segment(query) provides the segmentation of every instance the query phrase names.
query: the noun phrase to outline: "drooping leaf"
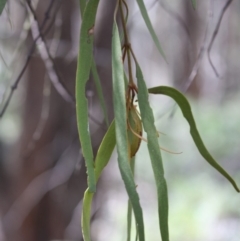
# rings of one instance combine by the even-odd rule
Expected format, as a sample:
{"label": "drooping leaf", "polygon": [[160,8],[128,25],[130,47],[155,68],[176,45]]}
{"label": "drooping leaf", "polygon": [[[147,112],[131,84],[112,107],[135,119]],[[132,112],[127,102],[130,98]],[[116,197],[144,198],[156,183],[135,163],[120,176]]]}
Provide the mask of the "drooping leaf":
{"label": "drooping leaf", "polygon": [[136,74],[138,86],[138,101],[143,125],[144,129],[147,134],[147,139],[148,143],[147,144],[152,166],[153,172],[154,172],[155,182],[157,187],[158,201],[158,208],[159,222],[162,241],[169,241],[168,220],[168,201],[167,186],[164,174],[162,159],[159,146],[158,141],[157,131],[154,123],[154,119],[153,112],[149,104],[148,96],[148,92],[143,76],[142,72],[137,62],[136,63]]}
{"label": "drooping leaf", "polygon": [[[132,220],[132,207],[131,202],[132,201],[128,200],[127,218],[127,241],[131,241],[131,236]],[[135,157],[133,157],[130,162],[130,166],[134,177],[135,165]]]}
{"label": "drooping leaf", "polygon": [[137,0],[138,5],[140,9],[141,13],[146,25],[156,46],[158,50],[166,62],[166,57],[164,52],[159,41],[157,36],[154,30],[149,17],[148,14],[145,4],[143,0]]}
{"label": "drooping leaf", "polygon": [[132,207],[131,202],[132,201],[128,200],[128,204],[127,215],[127,241],[131,241],[131,236],[132,220]]}
{"label": "drooping leaf", "polygon": [[76,82],[76,103],[77,121],[78,129],[82,150],[83,155],[86,164],[88,177],[88,186],[90,192],[96,192],[96,187],[94,171],[93,153],[90,135],[89,131],[88,114],[88,105],[87,100],[85,96],[85,87],[90,75],[90,70],[92,65],[93,53],[93,39],[95,19],[99,0],[89,0],[84,11],[83,19],[80,34],[80,44],[79,49],[77,69]]}
{"label": "drooping leaf", "polygon": [[[106,105],[103,94],[101,83],[98,73],[96,65],[94,58],[92,60],[92,64],[91,71],[93,75],[93,79],[96,87],[97,93],[100,103],[104,116],[105,121],[107,126],[109,126],[109,123],[108,118]],[[81,15],[82,17],[86,6],[86,0],[80,0],[80,9]]]}
{"label": "drooping leaf", "polygon": [[236,190],[238,192],[240,192],[240,191],[237,185],[230,175],[218,164],[208,151],[203,142],[197,128],[191,109],[190,105],[185,97],[182,93],[175,89],[167,86],[158,86],[160,87],[156,87],[149,89],[149,93],[154,94],[161,94],[166,95],[170,97],[176,101],[180,108],[184,116],[188,122],[190,126],[190,132],[193,139],[200,153],[206,161],[225,177],[233,186]]}
{"label": "drooping leaf", "polygon": [[144,241],[144,227],[142,209],[140,205],[139,198],[136,188],[132,172],[129,164],[128,149],[127,129],[126,112],[126,102],[124,76],[124,72],[122,60],[121,46],[119,33],[116,21],[114,21],[113,26],[112,51],[112,65],[113,85],[114,107],[116,135],[117,150],[118,156],[118,162],[121,175],[123,180],[130,200],[132,205],[133,210],[137,224],[139,235],[139,240]]}
{"label": "drooping leaf", "polygon": [[[95,172],[96,182],[97,182],[104,168],[107,164],[109,161],[113,151],[116,144],[115,133],[115,121],[113,121],[105,135],[101,143],[96,156],[95,165]],[[91,211],[92,201],[94,194],[89,191],[89,189],[87,189],[84,194],[83,202],[82,215],[82,229],[84,240],[85,241],[91,241],[90,225]]]}
{"label": "drooping leaf", "polygon": [[4,8],[6,4],[7,0],[0,0],[0,15],[1,15]]}

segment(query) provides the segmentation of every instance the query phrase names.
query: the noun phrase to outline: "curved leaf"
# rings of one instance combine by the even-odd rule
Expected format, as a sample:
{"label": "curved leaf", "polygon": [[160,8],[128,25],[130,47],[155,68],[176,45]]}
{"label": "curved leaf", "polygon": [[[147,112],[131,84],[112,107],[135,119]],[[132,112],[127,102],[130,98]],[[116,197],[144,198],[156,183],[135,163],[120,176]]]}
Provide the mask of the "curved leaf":
{"label": "curved leaf", "polygon": [[126,102],[124,76],[124,72],[122,58],[120,38],[118,28],[115,20],[113,26],[112,51],[112,65],[113,85],[114,105],[114,109],[116,129],[116,138],[118,157],[118,162],[121,175],[123,180],[130,200],[132,205],[133,210],[137,224],[139,235],[139,240],[144,241],[144,225],[143,220],[142,209],[140,205],[139,198],[136,188],[132,172],[129,164],[128,151],[127,126],[126,106]]}
{"label": "curved leaf", "polygon": [[[97,182],[102,172],[102,171],[109,161],[113,151],[116,144],[115,133],[115,121],[113,121],[105,135],[102,141],[98,150],[95,162],[95,172],[96,182]],[[91,207],[94,194],[89,191],[89,189],[87,189],[84,194],[82,212],[82,228],[83,236],[85,241],[91,241],[90,230],[90,229]]]}
{"label": "curved leaf", "polygon": [[145,4],[143,1],[144,0],[137,0],[138,5],[140,9],[142,16],[148,29],[155,44],[158,50],[166,62],[166,57],[164,52],[161,46],[157,36],[154,30],[149,17],[147,11]]}
{"label": "curved leaf", "polygon": [[161,86],[157,87],[151,88],[147,91],[152,94],[161,94],[166,95],[174,99],[180,107],[183,114],[190,126],[190,132],[193,139],[200,153],[208,163],[212,166],[226,178],[233,186],[236,190],[238,192],[240,192],[240,191],[234,180],[232,178],[214,159],[208,151],[205,146],[197,129],[196,125],[191,109],[190,105],[184,95],[177,90],[173,88],[165,86]]}
{"label": "curved leaf", "polygon": [[[105,121],[107,126],[109,126],[109,124],[106,105],[104,98],[101,84],[97,69],[96,64],[94,58],[92,60],[92,65],[91,70],[93,77],[94,82],[96,87],[97,93],[100,103],[104,116]],[[81,16],[83,16],[86,5],[86,0],[81,0],[79,1],[80,7]]]}
{"label": "curved leaf", "polygon": [[142,72],[137,62],[136,63],[136,72],[138,87],[138,97],[139,109],[140,109],[143,126],[147,134],[147,138],[148,144],[147,144],[150,157],[154,174],[156,186],[157,186],[158,200],[158,208],[159,222],[162,240],[163,241],[169,241],[168,220],[168,201],[167,186],[166,181],[164,177],[164,172],[161,154],[160,149],[158,142],[157,130],[154,124],[154,118],[152,110],[149,104],[148,95],[148,91],[145,82],[143,78]]}
{"label": "curved leaf", "polygon": [[90,70],[92,65],[93,53],[92,55],[93,47],[93,42],[94,24],[99,0],[89,0],[84,11],[83,19],[80,34],[80,45],[78,57],[77,71],[76,80],[76,103],[77,121],[78,129],[82,150],[83,156],[84,156],[87,169],[88,179],[88,186],[90,192],[96,192],[96,187],[94,171],[93,153],[90,135],[89,131],[88,114],[88,105],[87,100],[85,96],[85,87],[90,75]]}

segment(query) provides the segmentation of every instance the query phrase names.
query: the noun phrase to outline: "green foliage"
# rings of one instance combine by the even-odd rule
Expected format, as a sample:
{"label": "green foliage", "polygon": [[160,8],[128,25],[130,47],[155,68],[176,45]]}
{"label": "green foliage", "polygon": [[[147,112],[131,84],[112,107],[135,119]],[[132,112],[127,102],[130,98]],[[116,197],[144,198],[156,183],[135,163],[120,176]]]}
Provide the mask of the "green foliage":
{"label": "green foliage", "polygon": [[118,157],[118,161],[120,172],[126,188],[134,212],[139,234],[139,240],[144,241],[144,228],[142,210],[140,205],[139,198],[131,169],[129,163],[128,147],[127,130],[127,126],[126,103],[126,99],[124,77],[124,71],[122,61],[122,54],[121,47],[120,38],[116,21],[114,21],[113,27],[112,50],[112,61],[113,83],[114,105],[114,112],[116,124],[115,130],[116,132],[116,140]]}
{"label": "green foliage", "polygon": [[0,0],[0,15],[1,15],[4,8],[6,4],[7,0]]}
{"label": "green foliage", "polygon": [[228,180],[233,186],[237,192],[240,192],[240,191],[234,180],[231,177],[214,159],[208,151],[203,142],[197,129],[192,113],[191,108],[185,96],[175,89],[170,87],[164,86],[159,86],[161,87],[157,87],[149,89],[149,93],[156,94],[161,94],[166,95],[174,99],[177,103],[181,109],[184,116],[188,122],[190,126],[190,132],[193,139],[200,153],[210,165],[211,165]]}
{"label": "green foliage", "polygon": [[77,121],[79,134],[82,150],[83,156],[85,159],[86,166],[87,168],[89,192],[96,192],[96,185],[95,181],[94,168],[93,153],[90,135],[89,131],[88,116],[88,105],[87,100],[85,96],[85,87],[90,75],[90,71],[92,66],[92,62],[93,56],[92,57],[93,45],[93,35],[95,19],[99,0],[90,0],[87,4],[83,14],[83,18],[80,35],[80,45],[78,57],[77,73],[76,78],[76,99]]}
{"label": "green foliage", "polygon": [[[102,172],[102,171],[107,164],[110,159],[111,155],[116,144],[115,131],[115,121],[113,121],[111,125],[109,127],[104,137],[97,153],[95,161],[95,172],[96,182],[97,182]],[[91,207],[92,201],[94,194],[89,191],[89,189],[88,188],[85,192],[83,200],[82,224],[83,236],[85,241],[89,241],[91,240],[90,235],[90,227]]]}
{"label": "green foliage", "polygon": [[193,8],[196,9],[196,0],[191,0]]}
{"label": "green foliage", "polygon": [[164,52],[161,46],[157,36],[153,28],[150,20],[148,15],[146,7],[143,1],[144,0],[137,0],[138,5],[140,9],[142,16],[146,24],[148,29],[155,44],[158,50],[165,60],[166,60],[166,57]]}
{"label": "green foliage", "polygon": [[148,91],[145,82],[143,78],[142,72],[137,62],[136,65],[136,72],[138,87],[138,96],[139,106],[141,114],[143,126],[147,134],[148,148],[149,153],[152,164],[152,168],[154,173],[158,196],[158,209],[160,225],[160,228],[162,239],[163,240],[169,241],[168,224],[168,203],[167,186],[166,181],[164,177],[164,172],[163,168],[162,159],[158,142],[158,136],[156,128],[154,124],[154,118],[152,110],[149,104],[148,97]]}
{"label": "green foliage", "polygon": [[[107,165],[116,144],[119,169],[129,198],[128,207],[126,240],[130,241],[131,237],[132,210],[134,214],[136,225],[136,240],[145,241],[144,229],[143,214],[135,184],[134,177],[134,155],[138,151],[141,141],[145,140],[142,136],[142,125],[147,135],[147,144],[157,189],[159,225],[162,241],[169,241],[168,220],[168,202],[167,185],[164,175],[164,171],[162,159],[158,142],[158,134],[154,122],[153,112],[148,99],[149,94],[156,94],[167,95],[176,101],[190,126],[190,132],[195,144],[203,158],[229,181],[239,193],[239,189],[231,177],[213,158],[206,148],[197,129],[192,113],[190,105],[184,95],[175,89],[170,87],[164,86],[155,87],[148,90],[140,67],[130,44],[126,26],[127,16],[124,15],[124,8],[128,11],[127,3],[123,0],[118,0],[114,16],[112,38],[112,71],[113,93],[114,113],[115,119],[110,126],[103,139],[96,156],[94,166],[92,149],[88,124],[88,116],[87,101],[85,97],[85,85],[89,78],[90,71],[92,71],[105,118],[107,123],[107,114],[103,96],[101,84],[99,79],[96,66],[93,59],[93,47],[94,25],[99,0],[89,0],[85,6],[85,1],[80,1],[81,13],[83,14],[83,18],[80,36],[80,44],[76,84],[77,116],[79,135],[84,157],[86,162],[88,177],[88,188],[85,193],[83,202],[82,223],[83,235],[85,241],[91,241],[90,228],[91,206],[97,182],[104,168]],[[142,0],[137,0],[141,12],[144,20],[155,43],[160,53],[165,57],[149,19],[146,8]],[[119,11],[123,32],[123,38],[120,38],[117,21],[114,19]],[[135,83],[132,73],[132,60],[135,62],[137,86]],[[125,58],[128,66],[128,76],[125,72],[123,62],[124,64]],[[137,96],[140,113],[138,113],[135,101],[135,96]],[[192,1],[194,8],[197,2]]]}

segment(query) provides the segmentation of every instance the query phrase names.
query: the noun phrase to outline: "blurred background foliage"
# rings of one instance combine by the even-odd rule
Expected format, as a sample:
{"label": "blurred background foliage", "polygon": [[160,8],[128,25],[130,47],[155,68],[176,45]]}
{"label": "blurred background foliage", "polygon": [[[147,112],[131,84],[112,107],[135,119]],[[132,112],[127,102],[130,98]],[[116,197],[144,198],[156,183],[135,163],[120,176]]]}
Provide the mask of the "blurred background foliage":
{"label": "blurred background foliage", "polygon": [[[0,120],[0,240],[36,241],[57,240],[82,240],[80,225],[81,201],[86,185],[86,176],[77,134],[74,105],[64,100],[52,85],[54,73],[63,82],[71,96],[74,91],[80,20],[78,1],[72,0],[31,1],[39,24],[47,20],[47,25],[42,29],[43,37],[37,43],[36,50],[30,51],[34,44],[36,25],[32,12],[28,9],[25,1],[8,0],[6,7],[0,18],[0,91],[1,111],[12,84],[17,78],[29,55],[30,61],[7,110]],[[147,30],[135,1],[128,1],[129,11],[128,29],[130,33],[132,46],[142,68],[148,87],[159,85],[173,86],[185,93],[190,101],[201,136],[212,154],[240,184],[240,142],[239,79],[240,33],[239,28],[240,14],[240,1],[232,1],[224,14],[219,30],[210,53],[212,61],[219,74],[218,78],[209,63],[207,50],[223,8],[227,1],[213,0],[205,0],[197,1],[197,9],[193,10],[190,0],[145,0],[148,11],[167,58],[167,64],[159,55]],[[240,216],[239,205],[240,197],[226,181],[202,159],[192,141],[188,126],[179,110],[170,99],[163,97],[151,96],[150,100],[154,111],[157,127],[160,132],[159,144],[163,147],[183,154],[175,155],[162,152],[168,185],[170,206],[170,236],[172,241],[238,241],[240,237]],[[119,174],[115,152],[112,159],[101,178],[93,209],[92,224],[92,238],[97,241],[106,240],[118,241],[126,239],[126,227],[127,197]],[[113,13],[115,1],[101,0],[95,28],[95,43],[94,54],[107,103],[109,118],[113,119],[111,85],[111,36]],[[146,149],[146,143],[142,142],[141,147],[136,157],[136,178],[143,208],[147,240],[159,240],[156,193],[150,164]],[[106,130],[94,84],[91,78],[85,92],[89,100],[90,116],[90,126],[95,153]],[[45,68],[50,55],[44,59],[44,44],[49,49],[54,65],[49,69]]]}

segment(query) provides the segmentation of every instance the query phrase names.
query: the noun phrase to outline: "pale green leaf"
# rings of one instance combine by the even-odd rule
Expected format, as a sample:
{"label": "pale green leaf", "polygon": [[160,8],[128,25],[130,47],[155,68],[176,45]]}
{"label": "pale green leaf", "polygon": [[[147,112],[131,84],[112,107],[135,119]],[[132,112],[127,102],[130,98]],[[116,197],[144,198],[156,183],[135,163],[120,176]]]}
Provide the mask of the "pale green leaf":
{"label": "pale green leaf", "polygon": [[[109,161],[113,151],[116,144],[115,133],[115,121],[113,121],[105,135],[101,143],[96,156],[95,165],[95,172],[96,182],[97,182],[102,172],[102,171]],[[83,200],[82,217],[82,226],[83,236],[85,241],[91,241],[90,224],[91,213],[91,209],[92,201],[94,193],[89,192],[88,188],[85,192]]]}
{"label": "pale green leaf", "polygon": [[154,172],[155,182],[157,187],[158,201],[158,208],[159,222],[162,241],[169,241],[168,220],[168,201],[167,186],[166,181],[164,177],[164,172],[161,154],[160,149],[158,142],[158,136],[156,128],[154,124],[154,119],[153,112],[150,106],[148,98],[148,92],[143,76],[142,72],[137,62],[136,63],[136,74],[138,86],[138,100],[141,117],[144,129],[147,134],[147,144],[152,166],[153,172]]}
{"label": "pale green leaf", "polygon": [[[127,241],[131,241],[131,236],[132,220],[132,207],[131,202],[132,201],[128,200],[127,218]],[[133,157],[132,159],[131,157],[130,166],[134,177],[135,165],[135,157]]]}
{"label": "pale green leaf", "polygon": [[95,161],[95,174],[96,180],[97,182],[99,178],[102,172],[102,171],[107,164],[112,154],[114,148],[116,144],[115,129],[115,121],[114,119],[110,126],[101,143],[98,150]]}
{"label": "pale green leaf", "polygon": [[83,19],[80,34],[80,45],[79,49],[77,69],[76,82],[76,102],[77,122],[80,139],[82,150],[83,155],[86,164],[88,177],[88,186],[90,192],[96,192],[96,187],[94,171],[93,153],[90,134],[89,132],[88,111],[88,105],[87,100],[85,96],[85,87],[90,75],[90,70],[92,65],[93,53],[93,39],[95,19],[99,0],[89,0],[84,11]]}
{"label": "pale green leaf", "polygon": [[161,46],[157,36],[154,30],[149,17],[148,14],[145,4],[143,0],[137,0],[138,5],[140,9],[142,16],[148,29],[155,44],[158,50],[165,60],[166,62],[166,57],[164,52]]}
{"label": "pale green leaf", "polygon": [[94,194],[95,193],[90,192],[89,189],[87,189],[84,194],[83,200],[82,213],[81,224],[82,222],[82,230],[84,241],[91,241],[90,223],[91,215],[91,209],[92,201]]}
{"label": "pale green leaf", "polygon": [[[98,97],[100,101],[100,103],[104,116],[105,121],[107,126],[109,126],[109,123],[108,118],[106,105],[103,94],[101,83],[98,73],[96,65],[94,58],[92,60],[92,64],[91,71],[93,75],[93,79],[97,90]],[[80,10],[82,17],[86,6],[86,0],[80,0]]]}
{"label": "pale green leaf", "polygon": [[240,191],[237,185],[230,175],[218,164],[208,151],[203,142],[196,126],[196,125],[191,109],[190,105],[184,95],[177,90],[173,88],[166,86],[161,86],[149,89],[149,93],[156,94],[161,94],[166,95],[170,97],[176,101],[180,108],[184,116],[188,122],[190,126],[190,132],[193,139],[200,153],[211,166],[212,166],[226,178],[233,186],[236,190],[238,192],[240,192]]}
{"label": "pale green leaf", "polygon": [[140,241],[144,241],[144,227],[142,209],[140,205],[139,198],[131,169],[129,164],[128,149],[127,129],[126,102],[124,75],[120,38],[118,28],[116,23],[114,20],[113,26],[112,49],[112,68],[113,84],[114,108],[116,132],[116,138],[118,158],[118,162],[121,175],[123,180],[130,200],[132,205],[138,229]]}

